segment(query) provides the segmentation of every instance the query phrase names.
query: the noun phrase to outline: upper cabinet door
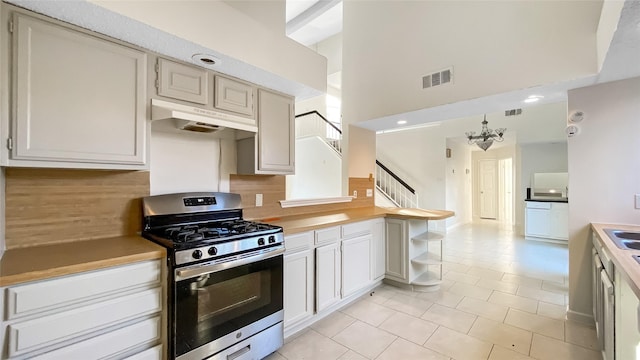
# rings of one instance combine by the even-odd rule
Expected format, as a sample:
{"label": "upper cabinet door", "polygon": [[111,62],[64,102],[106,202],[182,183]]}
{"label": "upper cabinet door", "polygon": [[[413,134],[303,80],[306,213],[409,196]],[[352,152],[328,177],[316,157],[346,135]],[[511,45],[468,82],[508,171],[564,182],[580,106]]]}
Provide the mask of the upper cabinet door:
{"label": "upper cabinet door", "polygon": [[29,166],[92,167],[97,168],[130,168],[137,169],[145,167],[148,129],[146,121],[146,56],[143,52],[51,23],[17,13],[13,16],[13,99],[12,138],[14,143],[8,165]]}
{"label": "upper cabinet door", "polygon": [[282,95],[259,89],[258,94],[259,107],[258,112],[258,160],[257,173],[269,173],[290,174],[294,174],[295,148],[294,111],[293,98],[287,97]]}
{"label": "upper cabinet door", "polygon": [[208,74],[206,70],[181,64],[160,58],[159,57],[157,66],[158,76],[158,80],[157,84],[158,90],[158,95],[205,105],[209,102],[208,88]]}
{"label": "upper cabinet door", "polygon": [[233,112],[240,114],[246,115],[250,117],[254,117],[254,88],[247,84],[227,78],[217,75],[215,77],[215,100],[214,104],[215,108]]}

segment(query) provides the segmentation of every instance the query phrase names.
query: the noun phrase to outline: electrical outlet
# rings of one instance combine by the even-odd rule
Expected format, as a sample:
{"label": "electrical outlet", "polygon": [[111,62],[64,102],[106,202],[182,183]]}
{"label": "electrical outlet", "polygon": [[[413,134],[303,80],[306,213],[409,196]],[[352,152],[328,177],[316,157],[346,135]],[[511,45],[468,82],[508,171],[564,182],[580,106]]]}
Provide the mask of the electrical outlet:
{"label": "electrical outlet", "polygon": [[354,190],[353,193],[353,197],[356,198],[357,198],[357,190]]}
{"label": "electrical outlet", "polygon": [[366,189],[366,196],[368,197],[372,197],[373,195],[373,189]]}
{"label": "electrical outlet", "polygon": [[256,207],[260,207],[263,206],[263,194],[256,194],[256,200],[255,198]]}
{"label": "electrical outlet", "polygon": [[635,194],[635,209],[640,209],[640,194]]}

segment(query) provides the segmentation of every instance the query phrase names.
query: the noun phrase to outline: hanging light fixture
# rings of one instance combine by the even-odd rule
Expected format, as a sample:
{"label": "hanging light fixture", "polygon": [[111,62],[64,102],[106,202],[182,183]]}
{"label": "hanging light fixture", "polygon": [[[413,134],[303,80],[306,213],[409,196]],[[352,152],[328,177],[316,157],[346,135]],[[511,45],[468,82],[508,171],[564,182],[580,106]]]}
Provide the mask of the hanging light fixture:
{"label": "hanging light fixture", "polygon": [[488,123],[486,119],[486,113],[482,122],[482,126],[481,131],[479,135],[475,135],[475,131],[466,132],[465,134],[468,139],[468,143],[472,145],[475,144],[480,148],[485,151],[492,145],[494,141],[501,142],[504,140],[503,135],[507,128],[499,128],[495,130],[490,129],[487,127]]}

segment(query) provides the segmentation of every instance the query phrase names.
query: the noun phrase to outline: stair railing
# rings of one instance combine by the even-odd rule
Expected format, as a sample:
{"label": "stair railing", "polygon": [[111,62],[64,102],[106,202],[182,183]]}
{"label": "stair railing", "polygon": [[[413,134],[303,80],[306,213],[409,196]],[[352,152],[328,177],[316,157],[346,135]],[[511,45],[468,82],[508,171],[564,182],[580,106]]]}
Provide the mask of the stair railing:
{"label": "stair railing", "polygon": [[317,111],[316,110],[297,115],[296,116],[296,137],[318,136],[328,144],[336,151],[341,154],[342,150],[342,132],[338,125],[328,120]]}
{"label": "stair railing", "polygon": [[376,188],[397,206],[407,208],[418,208],[418,197],[414,188],[409,185],[393,172],[378,160],[376,160]]}
{"label": "stair railing", "polygon": [[[342,132],[338,125],[328,120],[317,111],[313,110],[302,114],[296,115],[296,137],[318,136],[322,139],[341,155],[342,152]],[[397,175],[376,159],[376,187],[382,194],[399,207],[414,208],[418,208],[418,196],[413,188],[404,181]]]}

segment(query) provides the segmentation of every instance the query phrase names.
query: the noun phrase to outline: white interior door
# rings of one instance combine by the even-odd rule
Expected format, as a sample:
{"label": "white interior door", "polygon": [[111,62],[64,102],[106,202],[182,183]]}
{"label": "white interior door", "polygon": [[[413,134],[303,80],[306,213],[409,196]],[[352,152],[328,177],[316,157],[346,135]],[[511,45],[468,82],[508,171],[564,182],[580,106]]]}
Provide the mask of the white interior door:
{"label": "white interior door", "polygon": [[479,192],[480,190],[479,199],[479,204],[480,218],[489,219],[497,219],[497,161],[494,159],[479,160]]}

